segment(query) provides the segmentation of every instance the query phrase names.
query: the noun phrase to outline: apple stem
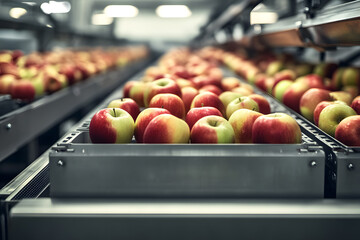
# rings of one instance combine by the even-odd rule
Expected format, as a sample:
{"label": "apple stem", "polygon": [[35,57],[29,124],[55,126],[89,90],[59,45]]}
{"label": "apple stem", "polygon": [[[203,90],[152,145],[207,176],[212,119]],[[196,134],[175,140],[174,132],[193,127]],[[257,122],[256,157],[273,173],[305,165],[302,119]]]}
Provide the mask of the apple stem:
{"label": "apple stem", "polygon": [[201,103],[201,107],[204,107],[204,103]]}
{"label": "apple stem", "polygon": [[115,117],[116,117],[116,113],[115,108],[113,108],[114,116]]}

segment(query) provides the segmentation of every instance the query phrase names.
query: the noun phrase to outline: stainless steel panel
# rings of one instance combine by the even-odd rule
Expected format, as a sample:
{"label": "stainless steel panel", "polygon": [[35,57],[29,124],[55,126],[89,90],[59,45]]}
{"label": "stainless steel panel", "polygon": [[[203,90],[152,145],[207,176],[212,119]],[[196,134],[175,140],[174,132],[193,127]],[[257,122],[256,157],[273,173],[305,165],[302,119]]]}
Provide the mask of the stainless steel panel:
{"label": "stainless steel panel", "polygon": [[360,203],[356,201],[324,200],[188,200],[156,200],[152,199],[142,200],[76,200],[39,199],[35,200],[23,200],[11,210],[10,217],[9,240],[26,239],[89,239],[197,239],[295,239],[314,239],[318,240],[347,239],[358,239],[358,227],[360,223]]}
{"label": "stainless steel panel", "polygon": [[[196,197],[315,197],[322,198],[324,194],[324,179],[325,159],[323,150],[308,151],[299,144],[286,145],[254,144],[234,144],[206,145],[192,144],[174,145],[170,144],[160,145],[132,144],[119,145],[107,144],[73,144],[68,147],[69,151],[61,152],[51,152],[50,157],[50,173],[51,197],[150,197]],[[317,163],[314,166],[310,165],[313,161]]]}

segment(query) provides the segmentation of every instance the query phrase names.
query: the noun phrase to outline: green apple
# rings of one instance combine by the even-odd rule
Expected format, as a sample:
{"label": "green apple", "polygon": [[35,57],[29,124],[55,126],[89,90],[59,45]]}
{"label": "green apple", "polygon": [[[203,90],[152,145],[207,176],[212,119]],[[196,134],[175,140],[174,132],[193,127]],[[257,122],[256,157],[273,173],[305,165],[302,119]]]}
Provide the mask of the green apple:
{"label": "green apple", "polygon": [[318,125],[320,129],[321,129],[325,132],[334,137],[336,128],[341,121],[345,118],[354,115],[356,115],[356,112],[349,106],[344,104],[336,103],[338,104],[333,104],[326,107],[322,110],[319,116],[319,120]]}

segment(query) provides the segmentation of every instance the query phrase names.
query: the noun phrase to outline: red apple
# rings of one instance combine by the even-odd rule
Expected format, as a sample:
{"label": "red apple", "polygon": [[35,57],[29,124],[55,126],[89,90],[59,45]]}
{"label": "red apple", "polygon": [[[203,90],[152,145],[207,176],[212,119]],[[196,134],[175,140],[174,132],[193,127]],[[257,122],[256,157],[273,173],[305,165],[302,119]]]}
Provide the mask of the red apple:
{"label": "red apple", "polygon": [[222,92],[222,90],[218,87],[214,85],[207,85],[205,86],[204,86],[199,89],[199,93],[206,92],[211,92],[219,96]]}
{"label": "red apple", "polygon": [[126,82],[123,88],[123,97],[125,98],[129,98],[130,96],[130,91],[132,87],[136,82],[137,84],[137,81],[130,81]]}
{"label": "red apple", "polygon": [[124,110],[130,114],[135,122],[136,119],[140,112],[139,106],[137,104],[133,99],[129,98],[122,98],[120,99],[116,99],[111,101],[107,107],[108,108],[120,108]]}
{"label": "red apple", "polygon": [[144,110],[138,115],[138,116],[135,122],[135,126],[134,133],[137,143],[143,143],[143,136],[146,128],[150,121],[157,116],[163,114],[169,114],[171,113],[167,110],[162,108],[148,108]]}
{"label": "red apple", "polygon": [[219,110],[213,107],[198,107],[190,109],[186,116],[186,121],[189,126],[190,130],[191,130],[194,124],[200,119],[206,116],[213,115],[223,117],[223,116]]}
{"label": "red apple", "polygon": [[14,64],[9,62],[0,62],[0,75],[9,74],[16,76],[14,77],[19,77],[20,75],[19,76],[19,71],[18,67]]}
{"label": "red apple", "polygon": [[177,95],[181,98],[181,90],[174,80],[166,78],[156,80],[150,83],[144,93],[144,101],[145,107],[149,106],[149,104],[152,98],[156,95],[162,93],[171,93]]}
{"label": "red apple", "polygon": [[360,96],[358,96],[355,98],[354,99],[351,104],[351,107],[356,111],[359,116],[360,114]]}
{"label": "red apple", "polygon": [[65,75],[70,86],[71,85],[82,80],[82,74],[80,70],[75,67],[77,66],[70,64],[63,64],[60,66],[59,73]]}
{"label": "red apple", "polygon": [[258,94],[252,94],[248,96],[248,97],[255,101],[258,105],[259,109],[259,112],[263,114],[270,114],[271,112],[271,108],[269,103],[267,99],[264,97]]}
{"label": "red apple", "polygon": [[185,112],[188,112],[190,109],[191,104],[195,96],[199,94],[198,90],[192,87],[183,87],[185,88],[181,88],[182,98],[185,108]]}
{"label": "red apple", "polygon": [[198,76],[193,78],[192,81],[198,89],[199,89],[204,86],[209,85],[214,85],[220,88],[221,86],[221,80],[216,79],[209,76],[204,75],[200,75]]}
{"label": "red apple", "polygon": [[263,74],[257,74],[255,77],[254,84],[259,88],[264,91],[266,91],[266,89],[265,82],[268,77],[267,75]]}
{"label": "red apple", "polygon": [[203,92],[205,93],[201,93],[194,97],[190,108],[201,107],[214,107],[218,109],[224,117],[226,115],[225,108],[222,102],[217,95],[210,92]]}
{"label": "red apple", "polygon": [[279,72],[274,75],[274,82],[273,87],[274,87],[280,82],[284,80],[295,80],[296,74],[293,70],[287,69],[286,69]]}
{"label": "red apple", "polygon": [[134,123],[133,119],[130,114],[123,110],[119,108],[108,108],[98,111],[92,118],[89,127],[89,132],[92,143],[127,143],[131,142],[133,136],[134,128]]}
{"label": "red apple", "polygon": [[254,143],[259,143],[282,144],[290,144],[301,143],[301,131],[299,126],[295,119],[288,115],[284,113],[275,113],[261,116],[257,118],[253,124],[252,131],[252,139]]}
{"label": "red apple", "polygon": [[234,112],[228,120],[231,125],[233,128],[235,135],[235,142],[238,143],[252,143],[252,128],[253,124],[257,118],[263,115],[261,113],[247,109],[239,109]]}
{"label": "red apple", "polygon": [[335,133],[335,138],[342,142],[343,143],[349,146],[360,146],[360,115],[355,115],[357,116],[351,116],[347,117],[340,122],[336,128]]}
{"label": "red apple", "polygon": [[65,75],[56,73],[58,74],[45,75],[45,79],[46,91],[50,93],[56,92],[57,91],[67,86],[67,79]]}
{"label": "red apple", "polygon": [[206,116],[197,121],[191,130],[191,143],[204,143],[208,144],[213,143],[234,143],[234,137],[235,139],[234,131],[232,127],[228,121],[222,117],[218,116]]}
{"label": "red apple", "polygon": [[313,88],[311,89],[310,89],[304,93],[300,100],[300,111],[303,116],[310,121],[313,121],[314,117],[314,111],[316,107],[320,102],[324,101],[328,101],[332,100],[331,96],[330,95],[330,91],[323,89]]}
{"label": "red apple", "polygon": [[162,114],[157,116],[150,121],[145,130],[143,138],[144,143],[165,143],[169,144],[178,143],[188,143],[190,138],[190,129],[185,121],[170,114]]}
{"label": "red apple", "polygon": [[289,86],[283,95],[283,97],[282,99],[284,104],[290,108],[297,112],[300,112],[300,108],[299,106],[301,97],[306,91],[310,89],[310,88],[308,85],[301,82],[294,82],[293,84]]}
{"label": "red apple", "polygon": [[184,103],[180,97],[174,94],[170,94],[162,93],[163,94],[158,94],[153,97],[150,102],[149,105],[150,108],[162,108],[166,109],[173,115],[181,119],[185,119],[185,113],[186,115]]}
{"label": "red apple", "polygon": [[323,84],[323,79],[319,76],[315,74],[309,74],[295,80],[295,82],[301,83],[308,86],[310,88],[316,88],[325,89],[324,82]]}

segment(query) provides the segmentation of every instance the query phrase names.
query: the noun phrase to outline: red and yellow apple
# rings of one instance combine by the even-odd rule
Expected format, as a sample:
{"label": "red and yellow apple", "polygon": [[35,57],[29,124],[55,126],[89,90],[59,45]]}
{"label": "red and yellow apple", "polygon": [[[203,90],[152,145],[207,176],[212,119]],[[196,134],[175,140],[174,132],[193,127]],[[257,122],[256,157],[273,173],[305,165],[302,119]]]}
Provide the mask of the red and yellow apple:
{"label": "red and yellow apple", "polygon": [[130,143],[132,139],[134,131],[134,123],[133,119],[129,113],[122,109],[118,108],[107,108],[99,111],[92,117],[89,127],[89,132],[92,143]]}
{"label": "red and yellow apple", "polygon": [[234,131],[232,127],[228,121],[222,117],[218,116],[206,116],[197,121],[193,126],[191,130],[191,143],[204,143],[208,144],[213,143],[213,144],[220,143],[234,143],[235,138]]}
{"label": "red and yellow apple", "polygon": [[218,116],[223,117],[220,111],[217,109],[213,107],[197,107],[190,109],[186,115],[186,122],[189,126],[190,129],[192,129],[193,125],[200,119],[206,116],[214,115]]}
{"label": "red and yellow apple", "polygon": [[214,107],[218,109],[224,117],[226,115],[226,111],[224,106],[222,102],[219,97],[215,94],[210,92],[203,92],[205,93],[201,93],[194,97],[193,102],[192,100],[191,107],[189,108],[202,107]]}
{"label": "red and yellow apple", "polygon": [[343,143],[349,146],[360,146],[360,115],[355,115],[357,116],[350,116],[345,118],[340,122],[336,128],[335,133],[335,138],[342,142]]}
{"label": "red and yellow apple", "polygon": [[145,130],[143,138],[144,143],[165,143],[169,144],[180,143],[188,143],[190,138],[190,129],[185,121],[170,114],[162,114],[157,116],[150,121]]}
{"label": "red and yellow apple", "polygon": [[235,99],[229,103],[226,109],[226,115],[227,119],[229,119],[233,112],[234,112],[239,109],[247,109],[259,112],[259,107],[256,101],[255,101],[249,97],[241,97]]}
{"label": "red and yellow apple", "polygon": [[144,93],[144,103],[145,107],[148,107],[151,100],[155,95],[162,93],[171,93],[176,95],[180,97],[181,99],[181,90],[174,80],[167,78],[163,78],[154,81],[150,83],[149,84],[146,89]]}
{"label": "red and yellow apple", "polygon": [[257,118],[263,115],[261,113],[247,109],[239,109],[234,112],[230,117],[228,121],[230,121],[229,122],[233,128],[235,135],[235,142],[238,143],[252,143],[252,130],[253,124]]}
{"label": "red and yellow apple", "polygon": [[124,110],[130,114],[135,122],[138,115],[139,115],[140,111],[139,107],[135,101],[133,99],[129,98],[123,98],[119,99],[116,99],[111,101],[107,107],[108,108],[120,108]]}
{"label": "red and yellow apple", "polygon": [[180,97],[174,94],[168,93],[162,93],[154,96],[151,100],[149,104],[150,109],[151,108],[162,108],[166,109],[173,115],[181,119],[185,119],[185,115],[186,115],[184,103]]}
{"label": "red and yellow apple", "polygon": [[272,114],[264,115],[257,118],[253,124],[252,131],[252,141],[255,143],[285,144],[290,144],[301,143],[302,136],[300,128],[298,124],[295,119],[288,115],[284,113],[274,113]]}
{"label": "red and yellow apple", "polygon": [[332,99],[330,95],[330,91],[323,89],[313,88],[311,89],[310,89],[304,93],[300,100],[300,112],[304,117],[310,121],[314,121],[314,111],[316,107],[320,102],[325,101],[331,101]]}

